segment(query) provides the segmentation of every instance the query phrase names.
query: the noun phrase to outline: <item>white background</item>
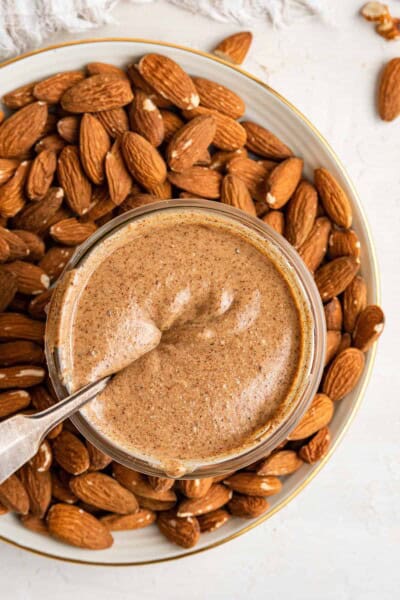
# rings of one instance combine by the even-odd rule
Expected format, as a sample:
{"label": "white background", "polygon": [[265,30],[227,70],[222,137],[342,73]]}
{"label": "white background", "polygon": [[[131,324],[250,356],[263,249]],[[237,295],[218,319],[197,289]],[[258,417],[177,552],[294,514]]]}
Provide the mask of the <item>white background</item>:
{"label": "white background", "polygon": [[[313,19],[276,32],[268,24],[260,23],[253,29],[255,40],[245,68],[265,80],[293,102],[320,130],[343,160],[362,198],[372,229],[381,270],[383,304],[387,317],[387,328],[381,340],[373,375],[363,404],[350,430],[334,456],[317,477],[291,504],[270,520],[244,536],[212,551],[171,563],[137,568],[109,568],[76,566],[38,557],[6,545],[0,545],[0,596],[6,600],[76,600],[189,599],[348,600],[393,600],[400,588],[399,450],[400,330],[399,322],[400,290],[400,120],[387,125],[376,117],[374,101],[377,74],[386,60],[400,54],[400,44],[384,42],[358,14],[359,0],[336,0],[326,23]],[[217,23],[191,14],[161,1],[154,4],[134,5],[122,2],[113,13],[120,24],[107,26],[80,37],[131,36],[169,41],[209,51],[218,40],[241,28],[234,25]],[[57,35],[46,44],[79,38],[75,35]],[[390,2],[393,9],[400,17],[400,2]]]}

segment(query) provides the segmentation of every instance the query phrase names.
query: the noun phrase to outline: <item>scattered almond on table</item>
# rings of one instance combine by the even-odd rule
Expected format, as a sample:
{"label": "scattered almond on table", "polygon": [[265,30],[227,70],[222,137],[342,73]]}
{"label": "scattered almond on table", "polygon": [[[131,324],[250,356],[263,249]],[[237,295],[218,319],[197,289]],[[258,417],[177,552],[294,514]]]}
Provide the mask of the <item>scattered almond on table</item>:
{"label": "scattered almond on table", "polygon": [[[325,167],[316,170],[313,182],[303,177],[303,159],[263,125],[244,118],[245,104],[236,92],[206,78],[192,77],[166,55],[148,54],[124,70],[106,63],[90,63],[85,69],[57,74],[10,91],[3,98],[7,115],[0,128],[0,419],[22,411],[34,413],[57,401],[49,380],[43,352],[45,308],[51,297],[51,284],[56,282],[75,247],[112,218],[130,209],[168,198],[197,196],[227,203],[263,220],[293,244],[314,276],[325,308],[328,337],[326,368],[320,390],[287,441],[266,458],[242,471],[200,480],[179,481],[142,475],[115,463],[82,438],[69,421],[51,431],[32,460],[0,486],[0,513],[15,512],[24,527],[82,548],[104,549],[113,545],[112,531],[133,530],[156,524],[165,538],[185,548],[193,548],[202,534],[222,527],[231,518],[253,518],[265,514],[270,506],[266,498],[285,489],[285,479],[308,463],[313,464],[328,454],[330,441],[329,423],[339,402],[356,387],[364,366],[364,354],[383,331],[384,317],[380,307],[367,305],[367,285],[359,271],[362,264],[362,248],[352,224],[352,207],[340,182]],[[213,52],[237,64],[243,61],[251,42],[251,33],[245,31],[223,40]],[[389,118],[399,111],[399,96],[393,92],[393,80],[398,80],[397,66],[384,76],[382,113]]]}

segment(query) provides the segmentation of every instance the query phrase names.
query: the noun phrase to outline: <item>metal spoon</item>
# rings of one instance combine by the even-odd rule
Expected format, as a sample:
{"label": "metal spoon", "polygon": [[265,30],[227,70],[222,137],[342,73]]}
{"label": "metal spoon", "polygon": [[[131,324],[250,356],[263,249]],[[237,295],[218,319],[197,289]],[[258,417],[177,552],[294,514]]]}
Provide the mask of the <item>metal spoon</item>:
{"label": "metal spoon", "polygon": [[36,454],[42,441],[48,432],[62,421],[69,417],[105,388],[111,377],[109,376],[90,384],[56,404],[47,409],[32,415],[19,414],[0,423],[0,485],[11,475]]}

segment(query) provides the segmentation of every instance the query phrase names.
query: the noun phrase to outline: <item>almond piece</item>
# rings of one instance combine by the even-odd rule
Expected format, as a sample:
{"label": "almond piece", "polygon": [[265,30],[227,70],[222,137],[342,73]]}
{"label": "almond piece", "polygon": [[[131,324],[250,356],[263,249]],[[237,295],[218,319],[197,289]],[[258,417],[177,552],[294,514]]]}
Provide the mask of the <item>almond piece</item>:
{"label": "almond piece", "polygon": [[40,472],[27,463],[20,469],[19,474],[21,481],[24,486],[29,498],[30,506],[30,512],[35,516],[42,518],[49,507],[51,500],[51,474],[47,471]]}
{"label": "almond piece", "polygon": [[59,246],[52,246],[46,253],[39,263],[39,267],[44,270],[52,282],[53,281],[58,278],[64,269],[65,266],[71,257],[75,249],[69,247]]}
{"label": "almond piece", "polygon": [[243,121],[241,124],[245,129],[247,133],[247,138],[246,145],[249,150],[263,157],[274,160],[284,160],[291,157],[293,153],[284,143],[267,129],[256,123],[249,121]]}
{"label": "almond piece", "polygon": [[316,394],[310,406],[297,425],[287,438],[290,440],[299,440],[307,438],[315,433],[320,429],[328,425],[332,418],[334,411],[334,405],[331,398],[327,394],[328,390],[326,390],[324,385],[324,393]]}
{"label": "almond piece", "polygon": [[37,83],[33,89],[33,94],[38,100],[42,100],[48,104],[57,104],[61,99],[65,91],[83,79],[85,74],[81,71],[63,71],[65,72],[58,73]]}
{"label": "almond piece", "polygon": [[105,129],[99,120],[89,113],[83,115],[80,126],[79,147],[80,159],[84,170],[87,176],[94,184],[101,185],[104,180],[104,160],[110,148],[110,139]]}
{"label": "almond piece", "polygon": [[33,89],[36,83],[28,83],[6,94],[2,97],[2,101],[4,105],[13,110],[15,110],[23,107],[34,102],[35,98],[33,94]]}
{"label": "almond piece", "polygon": [[9,510],[24,515],[28,514],[29,508],[29,498],[25,488],[18,477],[14,474],[12,475],[0,485],[0,502]]}
{"label": "almond piece", "polygon": [[388,6],[380,2],[372,1],[373,2],[368,2],[361,7],[360,13],[366,20],[374,22],[382,23],[392,18],[391,17]]}
{"label": "almond piece", "polygon": [[299,469],[302,465],[302,460],[298,457],[296,452],[292,450],[282,450],[273,453],[261,462],[258,466],[257,475],[262,476],[285,476],[293,473]]}
{"label": "almond piece", "polygon": [[226,485],[234,491],[243,494],[251,496],[270,496],[279,493],[282,487],[281,481],[277,477],[269,476],[260,476],[256,474],[248,472],[237,472],[224,480],[225,485]]}
{"label": "almond piece", "polygon": [[8,312],[6,313],[0,314],[0,340],[19,339],[23,339],[41,343],[43,341],[44,331],[44,324],[40,322],[17,313]]}
{"label": "almond piece", "polygon": [[202,498],[207,494],[211,487],[213,483],[213,478],[201,478],[203,479],[181,480],[178,482],[179,488],[187,498]]}
{"label": "almond piece", "polygon": [[240,178],[234,175],[228,174],[223,179],[221,189],[221,201],[226,204],[242,210],[255,217],[257,216],[255,207],[253,201],[246,185]]}
{"label": "almond piece", "polygon": [[46,103],[42,102],[35,102],[22,108],[5,120],[0,126],[0,157],[5,158],[19,157],[26,154],[40,137],[44,128],[46,121],[48,112]]}
{"label": "almond piece", "polygon": [[20,163],[18,160],[12,159],[0,158],[0,185],[5,183],[12,177]]}
{"label": "almond piece", "polygon": [[198,521],[195,517],[190,517],[182,518],[177,516],[175,510],[161,512],[158,516],[157,523],[160,532],[170,541],[184,548],[190,548],[196,545],[200,536],[200,529]]}
{"label": "almond piece", "polygon": [[67,203],[73,212],[81,216],[88,211],[90,205],[91,193],[91,185],[84,172],[81,165],[78,148],[75,146],[66,146],[62,151],[59,157],[58,162],[57,172],[60,183],[64,191]]}
{"label": "almond piece", "polygon": [[189,498],[181,501],[178,507],[177,516],[180,517],[192,517],[204,514],[218,509],[225,505],[232,497],[232,491],[221,484],[214,484],[204,496],[200,498]]}
{"label": "almond piece", "polygon": [[155,54],[147,54],[141,58],[138,64],[139,73],[150,86],[155,89],[158,94],[169,100],[180,109],[193,109],[199,105],[199,96],[191,78],[185,72],[176,62],[166,56]]}
{"label": "almond piece", "polygon": [[57,462],[64,470],[73,475],[79,475],[88,469],[90,465],[89,455],[87,449],[77,436],[68,431],[64,430],[55,438],[53,445],[53,451],[55,459]]}
{"label": "almond piece", "polygon": [[28,161],[23,161],[17,168],[13,176],[4,184],[0,188],[0,215],[7,218],[14,216],[22,210],[25,204],[24,188],[25,182],[27,178],[31,163]]}
{"label": "almond piece", "polygon": [[246,131],[242,126],[242,125],[230,117],[218,111],[202,107],[199,107],[189,111],[183,111],[184,118],[191,119],[200,116],[210,115],[214,118],[216,125],[215,133],[212,144],[221,150],[229,151],[233,151],[242,147],[246,141]]}
{"label": "almond piece", "polygon": [[89,77],[79,82],[68,89],[63,95],[61,99],[61,105],[64,110],[74,113],[90,113],[118,108],[128,104],[133,100],[133,95],[129,81],[123,78],[114,75],[106,74],[98,74]]}
{"label": "almond piece", "polygon": [[384,328],[384,324],[385,320],[383,311],[378,305],[368,305],[362,310],[357,319],[353,334],[353,340],[354,346],[364,352],[366,352],[378,338],[381,334]]}
{"label": "almond piece", "polygon": [[171,111],[167,110],[161,110],[160,113],[162,117],[164,126],[164,142],[169,143],[172,138],[179,129],[184,126],[184,121],[175,113]]}
{"label": "almond piece", "polygon": [[40,445],[38,450],[36,454],[30,459],[29,464],[32,468],[40,473],[49,471],[52,464],[52,451],[49,442],[45,439]]}
{"label": "almond piece", "polygon": [[393,121],[400,113],[400,58],[394,58],[387,63],[383,70],[380,81],[378,95],[378,109],[381,119],[385,121]]}
{"label": "almond piece", "polygon": [[358,348],[348,348],[338,354],[329,367],[324,379],[322,388],[325,395],[326,394],[334,401],[340,400],[354,389],[363,371],[365,362],[364,354]]}
{"label": "almond piece", "polygon": [[0,418],[8,417],[17,412],[21,411],[26,408],[30,406],[30,395],[28,391],[24,390],[20,390],[10,390],[0,393]]}
{"label": "almond piece", "polygon": [[50,229],[50,235],[55,241],[68,246],[76,246],[80,244],[93,234],[97,230],[97,226],[91,222],[82,222],[75,218],[71,218],[69,219],[65,219],[52,226]]}
{"label": "almond piece", "polygon": [[[46,231],[54,216],[60,208],[64,197],[63,189],[58,187],[51,188],[44,198],[38,202],[32,203],[19,213],[15,220],[16,228],[30,231],[38,234],[42,234]],[[22,258],[22,256],[14,256],[14,258]]]}
{"label": "almond piece", "polygon": [[200,98],[200,104],[207,108],[216,110],[234,119],[237,119],[243,115],[245,111],[245,105],[243,101],[236,93],[222,85],[211,80],[199,77],[192,77],[193,81],[195,85]]}
{"label": "almond piece", "polygon": [[38,261],[44,256],[45,248],[44,240],[34,233],[29,231],[14,229],[13,231],[27,246],[29,250],[28,256],[30,261]]}
{"label": "almond piece", "polygon": [[216,129],[216,123],[214,118],[210,115],[206,115],[197,117],[190,121],[175,133],[168,145],[166,153],[166,157],[168,164],[172,171],[181,172],[191,167],[204,153],[213,140]]}
{"label": "almond piece", "polygon": [[129,117],[131,129],[145,138],[155,147],[159,146],[162,142],[164,138],[164,122],[159,110],[149,96],[142,90],[137,90],[129,112]]}
{"label": "almond piece", "polygon": [[325,217],[321,217],[316,220],[312,229],[308,237],[298,249],[299,254],[310,271],[313,272],[318,268],[325,256],[327,249],[328,240],[331,229],[331,222]]}
{"label": "almond piece", "polygon": [[340,347],[341,341],[342,336],[340,331],[332,330],[328,330],[326,337],[326,346],[325,359],[324,364],[325,366],[330,363],[330,362],[337,353]]}
{"label": "almond piece", "polygon": [[319,268],[315,275],[315,281],[323,302],[330,300],[345,290],[357,273],[360,265],[354,257],[340,257],[330,262]]}
{"label": "almond piece", "polygon": [[90,443],[90,442],[86,440],[86,445],[88,452],[90,460],[90,464],[89,471],[97,471],[105,469],[112,461],[110,457]]}
{"label": "almond piece", "polygon": [[201,533],[212,532],[222,527],[229,519],[231,517],[227,511],[222,509],[217,509],[219,510],[212,511],[198,517],[198,518]]}
{"label": "almond piece", "polygon": [[121,146],[124,159],[129,171],[138,182],[146,188],[154,186],[165,181],[166,177],[166,166],[164,160],[158,152],[145,138],[138,134],[133,132],[127,132],[122,135],[122,142]]}
{"label": "almond piece", "polygon": [[156,521],[156,513],[150,510],[142,508],[133,513],[124,515],[111,514],[101,517],[100,521],[111,531],[120,531],[141,529],[150,525]]}
{"label": "almond piece", "polygon": [[352,223],[352,210],[350,202],[345,192],[333,175],[326,169],[320,168],[315,170],[314,175],[314,182],[321,199],[324,209],[333,222],[340,227],[349,228]]}
{"label": "almond piece", "polygon": [[100,62],[91,62],[86,65],[86,69],[89,75],[104,74],[108,74],[113,75],[120,77],[124,79],[128,79],[128,77],[124,70],[114,65],[108,63]]}
{"label": "almond piece", "polygon": [[248,31],[239,32],[225,38],[214,48],[213,53],[224,60],[239,65],[243,63],[250,47],[253,38],[252,33]]}
{"label": "almond piece", "polygon": [[359,315],[367,305],[367,286],[364,278],[360,276],[356,276],[345,289],[343,296],[343,323],[345,331],[352,333]]}
{"label": "almond piece", "polygon": [[156,491],[165,491],[170,489],[174,486],[175,482],[175,480],[168,478],[152,476],[148,476],[148,481],[152,488]]}
{"label": "almond piece", "polygon": [[15,275],[17,283],[17,291],[23,294],[32,295],[37,295],[49,288],[50,282],[48,275],[38,266],[24,261],[15,261],[4,265],[3,268]]}
{"label": "almond piece", "polygon": [[194,166],[180,173],[168,172],[168,180],[174,185],[183,190],[191,193],[196,196],[212,199],[218,198],[220,196],[221,174],[213,170],[206,167],[198,167]]}
{"label": "almond piece", "polygon": [[270,174],[267,181],[267,194],[266,199],[268,204],[271,208],[278,209],[286,204],[296,189],[301,177],[303,167],[303,163],[302,159],[296,158],[289,158],[280,163]]}
{"label": "almond piece", "polygon": [[357,235],[354,230],[349,229],[347,230],[338,230],[334,229],[330,235],[328,245],[328,256],[332,259],[342,256],[354,256],[358,261],[361,253],[361,245]]}
{"label": "almond piece", "polygon": [[292,197],[287,206],[286,217],[285,237],[295,248],[299,248],[304,243],[311,231],[316,218],[318,203],[318,198],[316,190],[308,181],[302,180],[297,187]]}
{"label": "almond piece", "polygon": [[113,539],[107,528],[97,518],[85,511],[77,507],[66,504],[56,504],[51,507],[47,516],[47,523],[50,534],[64,542],[82,548],[97,550],[109,548],[113,543]]}
{"label": "almond piece", "polygon": [[254,518],[262,515],[269,509],[269,502],[262,496],[239,494],[235,493],[227,506],[231,514],[237,517],[246,518]]}
{"label": "almond piece", "polygon": [[78,116],[74,115],[70,115],[62,118],[57,123],[57,130],[60,136],[69,144],[78,144],[79,138],[80,120]]}
{"label": "almond piece", "polygon": [[45,369],[39,366],[34,366],[27,364],[29,365],[19,365],[8,367],[4,367],[0,368],[0,389],[19,388],[25,388],[34,386],[39,384],[44,380],[46,373]]}
{"label": "almond piece", "polygon": [[309,442],[301,447],[299,451],[299,455],[301,459],[310,464],[313,464],[317,462],[326,455],[329,449],[331,439],[330,432],[328,427],[324,427],[318,431]]}
{"label": "almond piece", "polygon": [[[343,315],[342,306],[340,302],[336,296],[331,301],[324,305],[324,311],[327,329],[341,331],[343,322]],[[352,283],[346,288],[345,295],[349,288],[353,285],[353,282],[359,277],[355,277]]]}
{"label": "almond piece", "polygon": [[0,268],[0,312],[4,311],[9,305],[13,299],[17,291],[18,287],[17,278],[15,274],[3,268]]}
{"label": "almond piece", "polygon": [[134,495],[129,491],[123,487],[114,479],[102,473],[96,472],[91,472],[71,479],[70,483],[70,487],[73,493],[81,500],[100,509],[121,514],[126,514],[134,512],[138,509],[138,504]]}

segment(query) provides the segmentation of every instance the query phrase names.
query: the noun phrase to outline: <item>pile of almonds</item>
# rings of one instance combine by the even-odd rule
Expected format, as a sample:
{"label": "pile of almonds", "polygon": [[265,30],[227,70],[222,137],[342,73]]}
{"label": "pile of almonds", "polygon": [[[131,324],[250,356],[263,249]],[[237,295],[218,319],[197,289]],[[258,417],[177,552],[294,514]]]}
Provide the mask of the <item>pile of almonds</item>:
{"label": "pile of almonds", "polygon": [[[364,367],[364,354],[382,331],[384,318],[379,306],[368,306],[366,282],[359,274],[361,247],[352,225],[352,208],[344,190],[325,168],[316,169],[313,183],[302,177],[303,162],[283,141],[259,124],[244,118],[245,104],[235,92],[207,79],[188,75],[169,57],[150,53],[125,70],[105,63],[89,63],[84,70],[64,72],[7,93],[2,100],[11,113],[0,126],[0,416],[2,420],[16,413],[40,411],[56,401],[48,376],[43,350],[45,311],[53,287],[76,246],[116,215],[142,205],[169,198],[202,197],[229,204],[258,217],[288,239],[313,274],[325,308],[327,330],[326,369],[318,395],[287,441],[270,455],[243,470],[223,477],[180,481],[142,475],[116,463],[82,438],[69,421],[51,430],[35,457],[0,487],[0,513],[15,511],[24,527],[83,548],[98,549],[112,546],[112,531],[142,528],[156,522],[160,531],[171,541],[189,549],[197,543],[201,532],[215,531],[233,517],[254,518],[268,511],[267,497],[279,493],[287,477],[306,463],[315,463],[327,453],[330,442],[329,425],[337,405],[356,386]],[[237,61],[242,56],[235,46]]]}

